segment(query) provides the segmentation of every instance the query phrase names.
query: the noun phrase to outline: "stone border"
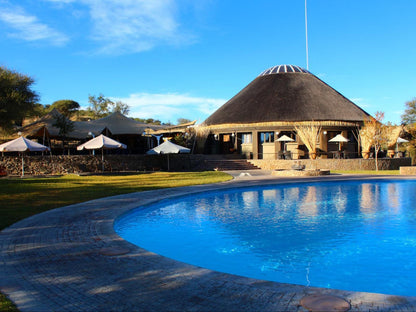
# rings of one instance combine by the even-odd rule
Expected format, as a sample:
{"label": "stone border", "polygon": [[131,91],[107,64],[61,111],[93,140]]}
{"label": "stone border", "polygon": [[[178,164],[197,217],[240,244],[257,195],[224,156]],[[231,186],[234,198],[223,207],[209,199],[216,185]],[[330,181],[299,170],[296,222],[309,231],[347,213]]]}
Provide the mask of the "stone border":
{"label": "stone border", "polygon": [[[213,185],[204,185],[135,193],[99,199],[48,211],[23,220],[0,232],[0,290],[11,298],[20,311],[167,311],[307,311],[300,304],[302,298],[313,295],[333,296],[345,299],[354,311],[401,311],[416,310],[416,297],[405,297],[310,287],[257,280],[213,271],[176,261],[153,253],[133,245],[119,237],[113,229],[114,219],[136,207],[160,200],[188,194],[235,187],[280,183],[293,183],[305,181],[339,180],[365,178],[370,176],[337,176],[298,178],[277,178],[269,176],[245,176],[232,181]],[[372,178],[383,179],[380,175]]]}
{"label": "stone border", "polygon": [[275,176],[319,176],[330,175],[330,170],[328,169],[315,169],[317,170],[312,169],[300,170],[284,169],[280,169],[278,170],[273,170],[271,174]]}

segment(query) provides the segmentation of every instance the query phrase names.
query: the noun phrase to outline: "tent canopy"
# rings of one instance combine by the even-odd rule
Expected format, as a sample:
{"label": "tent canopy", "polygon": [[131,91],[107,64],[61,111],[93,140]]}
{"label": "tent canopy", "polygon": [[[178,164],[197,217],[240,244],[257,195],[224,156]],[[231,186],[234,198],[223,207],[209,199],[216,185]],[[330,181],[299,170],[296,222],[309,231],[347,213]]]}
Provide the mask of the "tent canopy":
{"label": "tent canopy", "polygon": [[50,151],[49,147],[43,145],[25,138],[24,137],[20,137],[18,138],[13,140],[2,144],[0,146],[0,151],[3,152],[16,152],[35,151]]}
{"label": "tent canopy", "polygon": [[[110,115],[100,119],[88,121],[71,121],[74,127],[72,131],[66,135],[67,138],[78,139],[84,139],[89,137],[89,133],[96,135],[103,133],[106,129],[114,135],[141,135],[147,129],[158,129],[163,126],[142,123],[129,118],[118,112],[115,112]],[[53,110],[38,120],[30,124],[23,127],[20,131],[26,136],[43,136],[45,129],[50,137],[56,138],[60,137],[58,128],[53,125],[56,123],[57,118],[62,117],[61,113],[55,109]]]}
{"label": "tent canopy", "polygon": [[82,144],[77,147],[77,150],[90,149],[118,149],[116,148],[126,149],[127,147],[126,145],[110,138],[101,134],[101,135],[98,136]]}
{"label": "tent canopy", "polygon": [[132,134],[141,135],[148,128],[152,129],[155,127],[157,128],[161,126],[156,126],[149,124],[143,123],[132,119],[125,116],[119,112],[115,112],[110,115],[103,118],[97,120],[93,120],[86,122],[90,127],[92,129],[100,129],[100,133],[106,128],[114,135],[127,135]]}
{"label": "tent canopy", "polygon": [[190,149],[173,143],[169,141],[165,141],[165,142],[154,148],[148,151],[147,154],[164,154],[183,153],[190,153]]}

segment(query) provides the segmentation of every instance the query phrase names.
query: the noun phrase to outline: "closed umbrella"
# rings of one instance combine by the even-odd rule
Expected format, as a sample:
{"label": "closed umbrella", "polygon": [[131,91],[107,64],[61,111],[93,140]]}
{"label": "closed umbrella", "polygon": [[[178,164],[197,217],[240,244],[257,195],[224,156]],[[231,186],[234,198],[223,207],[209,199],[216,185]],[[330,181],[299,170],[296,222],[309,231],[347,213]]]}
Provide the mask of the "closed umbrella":
{"label": "closed umbrella", "polygon": [[24,162],[23,153],[27,151],[39,151],[41,152],[46,151],[50,151],[49,147],[43,145],[25,138],[23,136],[18,138],[0,145],[0,151],[3,152],[21,152],[22,158],[22,176],[24,176]]}
{"label": "closed umbrella", "polygon": [[127,147],[126,145],[110,138],[101,134],[101,135],[98,136],[78,146],[77,145],[77,150],[90,149],[90,150],[101,149],[102,151],[102,171],[104,171],[104,149],[126,149]]}

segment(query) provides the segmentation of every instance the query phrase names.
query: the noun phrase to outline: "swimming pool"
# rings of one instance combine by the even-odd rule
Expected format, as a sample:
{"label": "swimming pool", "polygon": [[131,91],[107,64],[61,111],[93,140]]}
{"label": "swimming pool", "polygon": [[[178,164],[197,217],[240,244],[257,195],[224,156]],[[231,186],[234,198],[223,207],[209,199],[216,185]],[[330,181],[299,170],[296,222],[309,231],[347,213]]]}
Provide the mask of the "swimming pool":
{"label": "swimming pool", "polygon": [[416,181],[355,181],[304,183],[232,189],[186,196],[139,208],[115,221],[115,231],[125,239],[143,248],[174,259],[214,270],[267,280],[312,286],[410,296],[416,294],[414,282],[416,275],[416,220],[415,205],[412,197],[416,190]]}

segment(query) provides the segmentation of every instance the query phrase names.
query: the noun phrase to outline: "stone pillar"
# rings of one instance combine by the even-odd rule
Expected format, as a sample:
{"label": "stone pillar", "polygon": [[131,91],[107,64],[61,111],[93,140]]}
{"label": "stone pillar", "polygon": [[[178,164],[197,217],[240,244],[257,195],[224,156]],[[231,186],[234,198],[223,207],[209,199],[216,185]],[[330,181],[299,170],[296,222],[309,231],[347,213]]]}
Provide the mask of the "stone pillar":
{"label": "stone pillar", "polygon": [[252,147],[253,159],[258,159],[258,130],[257,132],[256,130],[252,132]]}
{"label": "stone pillar", "polygon": [[327,131],[323,130],[320,134],[320,148],[323,152],[327,153],[328,151],[328,138]]}

